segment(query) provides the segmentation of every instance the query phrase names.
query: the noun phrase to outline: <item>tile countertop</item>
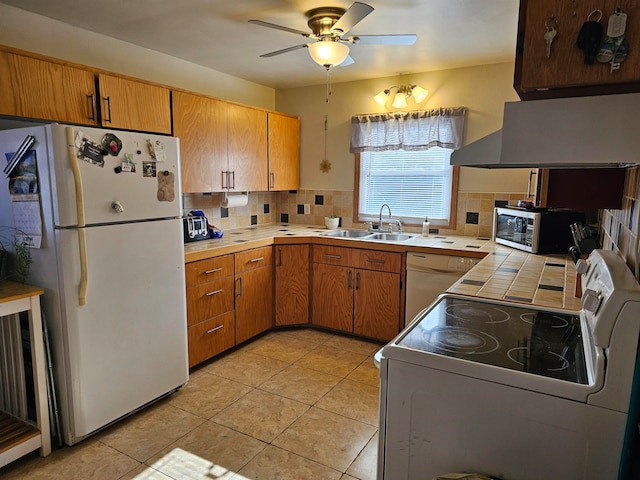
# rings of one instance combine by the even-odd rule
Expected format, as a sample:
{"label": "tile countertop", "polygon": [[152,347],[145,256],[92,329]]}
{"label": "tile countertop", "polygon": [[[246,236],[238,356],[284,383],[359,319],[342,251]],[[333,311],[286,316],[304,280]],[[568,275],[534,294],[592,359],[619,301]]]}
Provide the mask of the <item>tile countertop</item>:
{"label": "tile countertop", "polygon": [[315,226],[283,224],[247,227],[225,231],[223,238],[194,242],[185,244],[185,262],[188,263],[218,256],[236,253],[244,250],[273,245],[307,243],[400,252],[415,252],[459,255],[483,259],[473,269],[448,289],[448,293],[452,293],[577,311],[582,308],[581,298],[575,297],[576,275],[575,267],[569,255],[535,255],[495,244],[490,239],[473,237],[432,235],[425,237],[418,235],[411,239],[401,242],[391,242],[358,238],[338,238],[325,236],[327,229]]}

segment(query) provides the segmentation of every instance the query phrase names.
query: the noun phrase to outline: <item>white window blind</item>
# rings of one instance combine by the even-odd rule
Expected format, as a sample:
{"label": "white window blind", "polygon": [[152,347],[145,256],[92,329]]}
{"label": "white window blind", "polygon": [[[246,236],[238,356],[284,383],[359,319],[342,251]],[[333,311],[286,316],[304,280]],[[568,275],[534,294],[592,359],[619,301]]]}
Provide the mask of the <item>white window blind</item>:
{"label": "white window blind", "polygon": [[381,205],[386,204],[390,205],[394,218],[400,218],[408,222],[422,222],[427,216],[434,224],[449,223],[452,186],[452,168],[449,163],[452,148],[431,147],[427,150],[415,151],[396,150],[384,151],[370,151],[360,153],[360,176],[358,213],[361,220],[377,220]]}

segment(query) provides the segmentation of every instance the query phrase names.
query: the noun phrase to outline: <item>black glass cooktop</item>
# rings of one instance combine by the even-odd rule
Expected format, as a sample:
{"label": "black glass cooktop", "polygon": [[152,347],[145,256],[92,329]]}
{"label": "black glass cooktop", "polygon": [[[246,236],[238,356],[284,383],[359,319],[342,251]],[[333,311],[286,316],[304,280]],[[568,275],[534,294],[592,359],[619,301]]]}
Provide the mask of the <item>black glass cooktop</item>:
{"label": "black glass cooktop", "polygon": [[443,355],[582,384],[588,382],[579,316],[541,311],[525,307],[488,303],[452,297],[443,297],[427,315],[400,341],[399,345],[435,354]]}

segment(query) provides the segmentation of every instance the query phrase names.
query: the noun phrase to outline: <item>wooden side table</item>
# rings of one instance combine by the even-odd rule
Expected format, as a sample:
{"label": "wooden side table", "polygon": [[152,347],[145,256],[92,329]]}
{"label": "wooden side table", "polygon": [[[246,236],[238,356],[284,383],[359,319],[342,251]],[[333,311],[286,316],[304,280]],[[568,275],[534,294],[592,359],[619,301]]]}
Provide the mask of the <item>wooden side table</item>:
{"label": "wooden side table", "polygon": [[11,282],[0,282],[0,321],[5,321],[7,317],[24,311],[28,312],[36,411],[37,423],[37,429],[26,422],[0,411],[0,467],[5,465],[36,449],[40,449],[40,455],[44,457],[51,453],[50,423],[47,392],[45,359],[42,324],[40,305],[40,296],[45,292],[42,288]]}

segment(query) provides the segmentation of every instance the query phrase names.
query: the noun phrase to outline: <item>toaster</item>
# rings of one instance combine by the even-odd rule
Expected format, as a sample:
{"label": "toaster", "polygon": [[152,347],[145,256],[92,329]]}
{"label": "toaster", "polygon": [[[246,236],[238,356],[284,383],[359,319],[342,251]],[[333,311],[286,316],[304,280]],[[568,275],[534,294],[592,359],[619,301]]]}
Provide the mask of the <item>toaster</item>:
{"label": "toaster", "polygon": [[209,239],[209,231],[207,218],[203,216],[192,216],[190,215],[183,218],[183,228],[184,242],[186,243],[196,241]]}

